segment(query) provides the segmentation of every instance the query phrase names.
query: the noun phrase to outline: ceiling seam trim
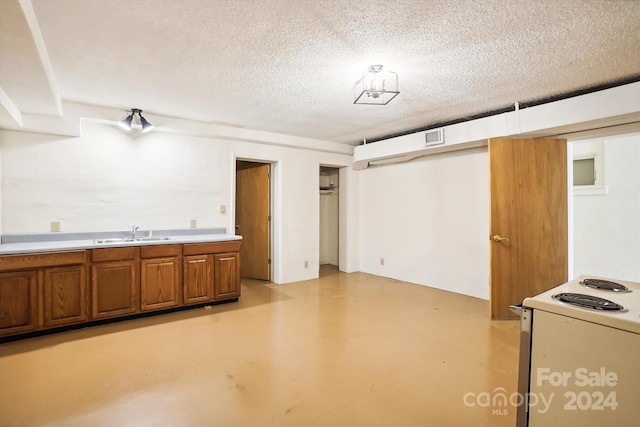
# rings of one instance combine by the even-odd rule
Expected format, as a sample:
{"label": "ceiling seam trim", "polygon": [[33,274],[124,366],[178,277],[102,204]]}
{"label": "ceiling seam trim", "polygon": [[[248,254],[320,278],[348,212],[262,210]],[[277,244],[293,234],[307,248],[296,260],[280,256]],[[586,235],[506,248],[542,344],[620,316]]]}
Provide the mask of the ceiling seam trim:
{"label": "ceiling seam trim", "polygon": [[2,87],[0,87],[0,105],[2,105],[7,112],[20,127],[23,127],[23,120],[22,113],[10,97],[6,93]]}
{"label": "ceiling seam trim", "polygon": [[55,104],[58,115],[62,116],[62,102],[58,87],[48,53],[31,0],[18,0],[30,29],[39,55],[40,61],[43,67]]}

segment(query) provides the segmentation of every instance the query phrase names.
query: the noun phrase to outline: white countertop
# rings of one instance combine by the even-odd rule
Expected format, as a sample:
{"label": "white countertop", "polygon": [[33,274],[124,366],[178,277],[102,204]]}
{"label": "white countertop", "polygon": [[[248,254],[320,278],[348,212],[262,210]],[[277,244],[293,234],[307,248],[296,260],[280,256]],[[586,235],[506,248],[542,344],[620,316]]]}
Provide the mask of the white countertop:
{"label": "white countertop", "polygon": [[172,244],[195,243],[216,242],[241,240],[243,236],[215,233],[217,234],[183,235],[168,236],[168,240],[143,241],[100,243],[94,243],[94,239],[86,240],[66,240],[14,243],[10,243],[0,244],[0,255],[23,254],[42,252],[65,251],[104,248],[135,246],[162,245]]}

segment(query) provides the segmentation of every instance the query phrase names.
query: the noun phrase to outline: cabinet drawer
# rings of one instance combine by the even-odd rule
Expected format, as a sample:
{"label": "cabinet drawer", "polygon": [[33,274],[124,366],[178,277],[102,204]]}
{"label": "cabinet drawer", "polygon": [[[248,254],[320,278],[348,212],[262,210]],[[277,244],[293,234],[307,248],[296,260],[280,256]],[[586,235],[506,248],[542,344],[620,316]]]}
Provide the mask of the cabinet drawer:
{"label": "cabinet drawer", "polygon": [[92,252],[92,261],[95,262],[109,261],[124,260],[134,259],[138,257],[140,247],[123,247],[121,248],[115,248],[93,249]]}
{"label": "cabinet drawer", "polygon": [[183,255],[193,255],[208,254],[228,252],[235,252],[239,251],[241,240],[235,241],[230,241],[210,243],[204,243],[184,244],[183,249]]}
{"label": "cabinet drawer", "polygon": [[86,257],[86,250],[61,252],[49,253],[40,253],[17,255],[6,255],[0,257],[0,271],[15,270],[33,268],[60,266],[77,264],[81,264],[85,263]]}
{"label": "cabinet drawer", "polygon": [[153,245],[151,246],[142,246],[140,249],[140,254],[141,258],[148,258],[171,257],[180,256],[182,251],[181,250],[181,245]]}

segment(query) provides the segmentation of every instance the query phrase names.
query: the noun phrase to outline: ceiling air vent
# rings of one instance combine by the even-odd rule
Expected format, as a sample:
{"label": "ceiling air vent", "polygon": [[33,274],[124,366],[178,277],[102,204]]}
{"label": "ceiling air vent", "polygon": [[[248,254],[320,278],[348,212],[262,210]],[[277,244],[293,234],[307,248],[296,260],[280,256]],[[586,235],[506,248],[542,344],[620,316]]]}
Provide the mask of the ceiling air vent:
{"label": "ceiling air vent", "polygon": [[437,145],[444,144],[444,132],[443,128],[439,128],[441,129],[436,129],[427,131],[425,132],[426,138],[426,146],[432,146]]}

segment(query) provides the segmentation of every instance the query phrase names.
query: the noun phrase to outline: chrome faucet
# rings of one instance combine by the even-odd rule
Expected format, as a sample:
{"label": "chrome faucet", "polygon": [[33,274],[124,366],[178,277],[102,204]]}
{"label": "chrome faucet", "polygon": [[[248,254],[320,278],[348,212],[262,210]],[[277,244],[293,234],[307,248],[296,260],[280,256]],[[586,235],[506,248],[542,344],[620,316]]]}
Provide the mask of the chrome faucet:
{"label": "chrome faucet", "polygon": [[131,239],[135,239],[136,235],[136,233],[139,228],[138,226],[132,226],[131,233]]}

